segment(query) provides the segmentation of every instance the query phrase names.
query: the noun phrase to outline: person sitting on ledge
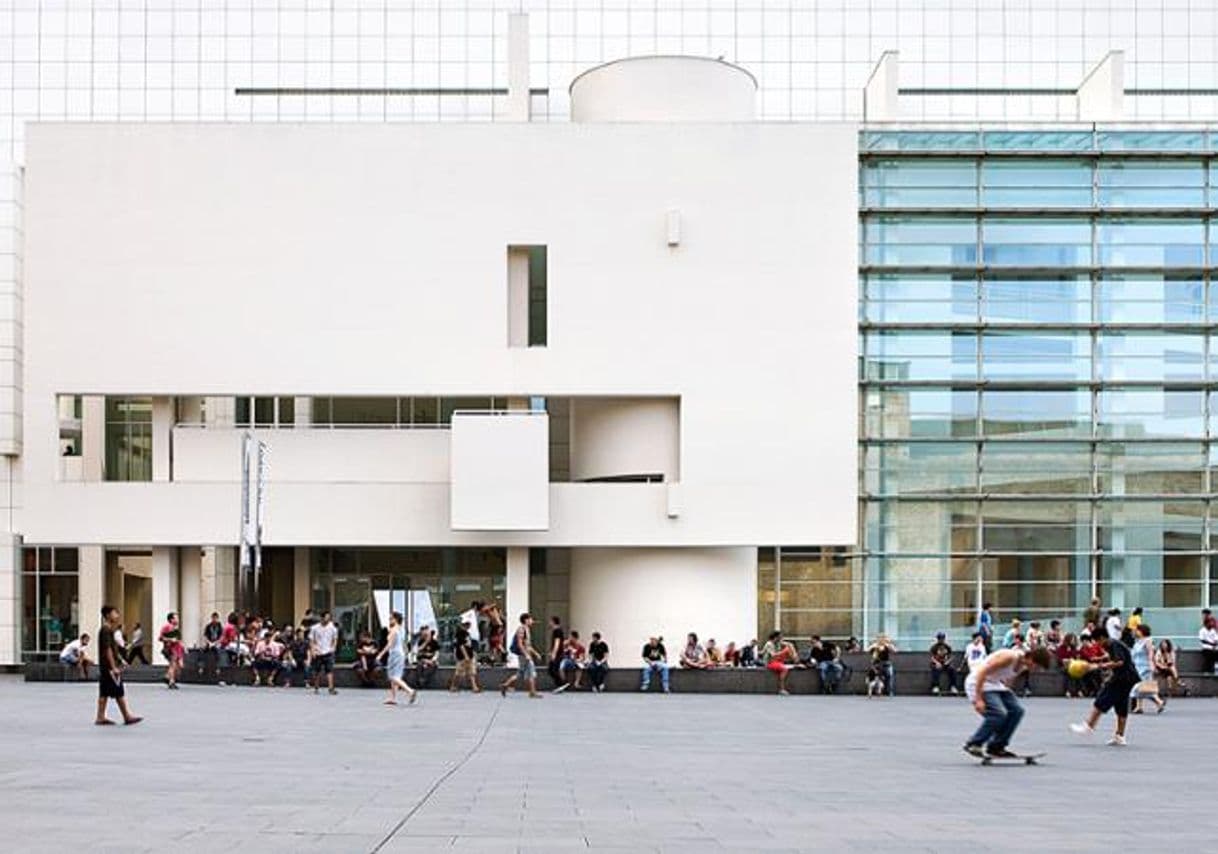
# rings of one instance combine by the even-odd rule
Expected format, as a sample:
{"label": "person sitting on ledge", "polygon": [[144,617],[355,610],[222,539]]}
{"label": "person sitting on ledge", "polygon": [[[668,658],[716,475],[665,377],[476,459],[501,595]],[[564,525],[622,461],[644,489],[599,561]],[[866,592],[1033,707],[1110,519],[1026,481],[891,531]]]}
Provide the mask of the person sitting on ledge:
{"label": "person sitting on ledge", "polygon": [[935,643],[930,646],[929,653],[930,657],[929,662],[931,681],[931,694],[938,696],[941,692],[941,684],[946,677],[947,687],[953,695],[958,695],[957,680],[957,672],[952,663],[953,652],[951,647],[946,641],[946,634],[942,631],[937,633]]}
{"label": "person sitting on ledge", "polygon": [[697,634],[692,632],[687,635],[687,642],[680,658],[680,666],[689,669],[707,669],[710,665],[705,650],[699,642]]}
{"label": "person sitting on ledge", "polygon": [[359,677],[362,687],[376,687],[380,668],[377,658],[379,650],[368,632],[360,632],[358,637],[357,656],[354,668]]}
{"label": "person sitting on ledge", "polygon": [[76,669],[81,679],[87,680],[89,676],[88,669],[93,662],[86,656],[86,649],[91,637],[86,633],[68,643],[59,654],[59,662],[67,668]]}
{"label": "person sitting on ledge", "polygon": [[789,695],[786,684],[790,670],[798,666],[798,654],[793,644],[783,638],[782,633],[776,630],[771,633],[762,651],[762,657],[766,664],[766,668],[777,675],[778,695]]}
{"label": "person sitting on ledge", "polygon": [[[253,673],[253,686],[257,687],[260,682],[268,687],[274,687],[276,678],[282,669],[282,660],[285,651],[283,646],[274,634],[269,633],[256,641],[252,667]],[[285,686],[289,683],[285,681]]]}
{"label": "person sitting on ledge", "polygon": [[652,635],[642,649],[641,657],[643,662],[642,679],[640,690],[646,692],[649,688],[652,674],[659,672],[663,693],[670,694],[670,677],[666,651],[661,638]]}
{"label": "person sitting on ledge", "polygon": [[705,650],[708,667],[713,668],[725,666],[725,660],[721,650],[717,647],[715,639],[711,638],[707,641]]}
{"label": "person sitting on ledge", "polygon": [[559,673],[562,681],[554,688],[553,693],[560,693],[568,688],[581,689],[582,675],[587,663],[587,653],[577,630],[572,629],[563,645],[562,658],[559,663]]}
{"label": "person sitting on ledge", "polygon": [[428,626],[422,626],[415,647],[415,689],[429,687],[434,679],[437,668],[437,657],[440,650],[440,645],[433,630]]}
{"label": "person sitting on ledge", "polygon": [[739,666],[749,668],[758,666],[758,643],[756,639],[752,639],[740,649],[739,656]]}
{"label": "person sitting on ledge", "polygon": [[724,666],[739,667],[741,663],[741,652],[734,641],[728,643],[724,650],[723,654]]}
{"label": "person sitting on ledge", "polygon": [[821,692],[825,694],[836,694],[844,673],[844,666],[840,658],[839,648],[834,644],[823,641],[819,635],[813,635],[807,661],[809,666],[817,668],[820,678]]}

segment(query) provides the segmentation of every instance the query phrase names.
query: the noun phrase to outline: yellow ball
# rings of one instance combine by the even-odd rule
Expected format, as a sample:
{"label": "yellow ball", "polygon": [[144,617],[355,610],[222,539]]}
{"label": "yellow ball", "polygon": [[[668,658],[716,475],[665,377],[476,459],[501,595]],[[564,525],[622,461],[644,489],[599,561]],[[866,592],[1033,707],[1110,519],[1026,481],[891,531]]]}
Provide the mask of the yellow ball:
{"label": "yellow ball", "polygon": [[1086,675],[1092,669],[1092,665],[1081,659],[1071,659],[1067,666],[1067,672],[1070,677],[1075,679],[1079,679]]}

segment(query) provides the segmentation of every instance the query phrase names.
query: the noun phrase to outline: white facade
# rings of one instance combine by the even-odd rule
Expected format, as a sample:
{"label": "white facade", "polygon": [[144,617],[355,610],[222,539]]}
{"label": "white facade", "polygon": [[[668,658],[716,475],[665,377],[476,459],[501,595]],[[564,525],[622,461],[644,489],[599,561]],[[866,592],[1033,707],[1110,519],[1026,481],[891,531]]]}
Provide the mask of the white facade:
{"label": "white facade", "polygon": [[[304,412],[313,396],[493,396],[511,401],[566,399],[570,403],[569,479],[552,477],[533,437],[498,431],[489,417],[458,447],[456,429],[308,429],[300,410],[291,428],[258,431],[270,458],[265,546],[417,546],[570,547],[570,613],[627,647],[641,642],[640,614],[670,639],[688,630],[686,610],[742,639],[756,616],[756,549],[759,545],[852,542],[856,528],[855,127],[848,125],[768,125],[752,122],[323,126],[44,124],[29,128],[26,172],[24,484],[18,529],[28,544],[153,548],[153,602],[207,613],[220,598],[183,592],[179,556],[236,543],[241,429],[226,425],[215,402],[240,395],[292,397]],[[56,401],[62,397],[152,397],[152,481],[118,484],[87,473],[99,435],[86,407],[82,471],[69,473],[60,454]],[[547,247],[547,346],[510,345],[509,246]],[[639,610],[647,590],[686,594],[683,608]],[[202,398],[212,407],[202,425],[181,416]],[[506,478],[542,484],[537,492],[501,490]],[[188,569],[188,585],[203,585],[204,569]],[[623,596],[607,595],[621,566]],[[523,413],[502,423],[546,423]]]}

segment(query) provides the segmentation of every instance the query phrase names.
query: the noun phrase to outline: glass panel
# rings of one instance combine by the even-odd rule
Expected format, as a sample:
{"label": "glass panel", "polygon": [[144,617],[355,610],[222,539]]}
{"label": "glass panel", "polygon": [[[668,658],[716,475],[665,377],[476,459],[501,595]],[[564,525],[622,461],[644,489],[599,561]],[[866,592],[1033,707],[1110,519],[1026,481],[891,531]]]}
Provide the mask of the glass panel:
{"label": "glass panel", "polygon": [[313,397],[311,407],[311,423],[315,425],[328,425],[332,424],[332,399],[328,397]]}
{"label": "glass panel", "polygon": [[969,333],[942,331],[886,331],[868,333],[866,343],[866,379],[898,380],[972,379],[976,377],[976,335]]}
{"label": "glass panel", "polygon": [[1205,232],[1203,223],[1199,220],[1167,219],[1148,219],[1144,220],[1100,220],[1097,225],[1098,263],[1110,266],[1199,266],[1204,263],[1205,249]]}
{"label": "glass panel", "polygon": [[1087,502],[1021,501],[994,500],[984,502],[982,507],[983,523],[982,539],[983,547],[988,551],[1086,552],[1090,549],[1090,507]]}
{"label": "glass panel", "polygon": [[1023,266],[1064,267],[1089,265],[1091,261],[1091,227],[1086,219],[1054,219],[1039,217],[1035,218],[988,218],[982,221],[983,259],[986,264],[1004,266]]}
{"label": "glass panel", "polygon": [[980,148],[980,134],[975,131],[871,131],[863,134],[863,149],[869,151],[915,150],[941,151],[946,150],[976,150]]}
{"label": "glass panel", "polygon": [[836,560],[827,550],[818,555],[795,555],[786,553],[782,554],[782,580],[780,590],[782,630],[793,639],[807,639],[813,634],[836,638],[846,638],[856,632],[855,620],[856,606],[861,603],[861,589],[855,586],[854,561]]}
{"label": "glass panel", "polygon": [[866,512],[867,548],[876,552],[916,554],[941,554],[949,552],[971,551],[976,548],[976,502],[970,501],[869,501]]}
{"label": "glass panel", "polygon": [[977,453],[975,443],[919,443],[873,447],[865,450],[864,488],[870,493],[878,495],[932,493],[952,491],[974,492],[976,488]]}
{"label": "glass panel", "polygon": [[989,150],[1074,151],[1091,151],[1094,147],[1094,141],[1090,131],[1004,131],[986,130],[984,134],[984,147]]}
{"label": "glass panel", "polygon": [[1099,502],[1097,514],[1100,549],[1117,553],[1130,553],[1174,551],[1200,551],[1202,543],[1202,532],[1205,504],[1201,501],[1174,500],[1170,501],[1128,501],[1115,500]]}
{"label": "glass panel", "polygon": [[865,162],[862,168],[863,202],[866,207],[946,207],[975,206],[977,202],[977,174],[975,160],[873,160]]}
{"label": "glass panel", "polygon": [[1100,322],[1123,323],[1200,323],[1204,317],[1204,283],[1200,277],[1175,277],[1152,274],[1105,275],[1099,282],[1097,296]]}
{"label": "glass panel", "polygon": [[441,421],[446,424],[450,424],[454,412],[460,410],[485,411],[492,409],[492,403],[490,397],[465,397],[463,398],[441,398]]}
{"label": "glass panel", "polygon": [[239,396],[234,399],[234,422],[236,426],[250,426],[252,422],[252,415],[251,398],[244,396]]}
{"label": "glass panel", "polygon": [[1199,494],[1204,492],[1204,473],[1206,461],[1203,444],[1148,443],[1106,443],[1097,445],[1097,463],[1100,491],[1111,495],[1160,494]]}
{"label": "glass panel", "polygon": [[982,282],[983,296],[981,315],[983,322],[1020,323],[1088,323],[1091,317],[1091,283],[1088,277],[1044,277],[1008,278],[988,279]]}
{"label": "glass panel", "polygon": [[1200,381],[1204,376],[1203,353],[1203,336],[1168,332],[1108,332],[1099,334],[1097,341],[1098,374],[1103,380]]}
{"label": "glass panel", "polygon": [[1202,161],[1117,160],[1100,162],[1097,175],[1099,190],[1099,205],[1107,207],[1199,207],[1205,204],[1205,175]]}
{"label": "glass panel", "polygon": [[21,603],[21,649],[24,660],[53,657],[69,641],[79,636],[79,586],[77,573],[78,555],[74,548],[57,549],[28,547],[22,550]]}
{"label": "glass panel", "polygon": [[866,319],[876,323],[891,322],[971,322],[977,319],[976,277],[971,275],[959,277],[947,275],[882,274],[865,276],[863,283],[865,293]]}
{"label": "glass panel", "polygon": [[1204,393],[1200,391],[1189,391],[1154,389],[1103,389],[1098,396],[1099,435],[1112,439],[1121,439],[1155,437],[1205,437],[1204,405]]}
{"label": "glass panel", "polygon": [[983,446],[981,480],[982,490],[988,493],[1085,495],[1091,493],[1091,458],[1089,446],[1085,443],[1052,444],[1048,443],[988,442]]}
{"label": "glass panel", "polygon": [[1205,134],[1198,131],[1101,131],[1096,134],[1100,151],[1199,151],[1205,148]]}
{"label": "glass panel", "polygon": [[1159,555],[1104,555],[1100,561],[1097,594],[1104,603],[1120,608],[1126,615],[1135,607],[1145,608],[1144,621],[1151,626],[1155,638],[1172,637],[1195,648],[1197,627],[1198,609],[1203,606],[1201,576],[1204,565],[1204,557],[1184,554],[1163,554]]}
{"label": "glass panel", "polygon": [[150,398],[106,397],[106,453],[105,478],[110,481],[152,481],[152,403]]}
{"label": "glass panel", "polygon": [[982,430],[986,436],[1051,438],[1088,438],[1091,434],[1091,410],[1090,393],[1085,390],[987,390],[982,393]]}
{"label": "glass panel", "polygon": [[[884,631],[897,641],[898,647],[911,650],[925,649],[937,631],[944,630],[953,625],[962,627],[971,622],[975,611],[969,608],[960,608],[958,603],[975,590],[975,564],[972,558],[940,556],[931,558],[890,557],[873,562],[876,581],[870,587],[869,615],[872,633]],[[957,579],[972,583],[952,584]]]}
{"label": "glass panel", "polygon": [[334,397],[332,401],[332,421],[333,425],[352,426],[374,426],[393,425],[397,423],[397,398],[361,397]]}
{"label": "glass panel", "polygon": [[291,427],[295,421],[295,397],[280,397],[278,400],[278,424],[282,427]]}
{"label": "glass panel", "polygon": [[1090,162],[1080,160],[1018,160],[998,159],[985,161],[982,166],[983,200],[985,205],[995,207],[1090,207],[1092,199],[1092,179]]}
{"label": "glass panel", "polygon": [[982,375],[989,380],[1011,380],[1034,379],[1038,381],[1087,381],[1091,375],[1090,338],[1087,334],[1043,332],[995,332],[982,335]]}
{"label": "glass panel", "polygon": [[78,457],[82,455],[82,433],[81,429],[82,407],[82,397],[78,395],[61,395],[56,398],[59,430],[59,455],[67,457]]}
{"label": "glass panel", "polygon": [[999,639],[1009,629],[1012,618],[1019,618],[1025,623],[1038,620],[1046,630],[1050,621],[1058,619],[1068,626],[1076,625],[1078,615],[1088,602],[1091,594],[1089,557],[1085,555],[1065,554],[1005,554],[982,559],[983,587],[982,602],[991,602],[995,624],[995,632]]}
{"label": "glass panel", "polygon": [[435,425],[439,423],[439,399],[434,397],[417,397],[412,399],[412,423],[416,425]]}
{"label": "glass panel", "polygon": [[977,243],[976,220],[970,217],[942,218],[875,216],[864,219],[863,236],[865,244],[864,263],[886,265],[940,265],[973,266],[977,258]]}
{"label": "glass panel", "polygon": [[274,397],[256,397],[254,400],[254,414],[255,426],[262,427],[269,427],[274,426],[275,421],[274,408]]}
{"label": "glass panel", "polygon": [[886,388],[882,389],[869,389],[864,393],[865,413],[864,431],[868,438],[931,438],[969,436],[975,435],[976,413],[976,392],[934,388]]}

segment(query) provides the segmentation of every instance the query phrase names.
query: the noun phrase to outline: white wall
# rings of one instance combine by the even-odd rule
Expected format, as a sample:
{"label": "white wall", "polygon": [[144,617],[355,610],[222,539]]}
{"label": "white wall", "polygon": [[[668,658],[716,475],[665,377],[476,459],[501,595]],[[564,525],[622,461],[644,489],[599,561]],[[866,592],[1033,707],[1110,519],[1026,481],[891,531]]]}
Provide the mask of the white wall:
{"label": "white wall", "polygon": [[549,442],[548,419],[544,413],[522,412],[496,415],[455,413],[452,419],[451,448],[450,519],[453,530],[510,531],[541,531],[549,528]]}
{"label": "white wall", "polygon": [[573,549],[570,576],[570,622],[585,638],[593,631],[600,631],[611,648],[611,663],[618,667],[637,666],[640,649],[650,634],[662,635],[672,664],[677,661],[687,633],[696,631],[702,641],[713,637],[721,647],[732,640],[739,644],[754,638],[757,622],[756,549],[741,548],[724,549]]}
{"label": "white wall", "polygon": [[[124,496],[148,513],[78,502],[89,484],[58,484],[54,394],[265,395],[383,394],[672,396],[681,398],[683,510],[679,520],[627,511],[610,542],[734,545],[854,542],[856,506],[856,132],[854,126],[753,124],[611,125],[34,125],[27,140],[25,479],[28,491],[20,527],[29,542],[234,542],[236,502],[209,492],[198,507],[188,501],[204,484],[133,484]],[[328,490],[276,491],[268,511],[280,531],[308,532],[307,542],[337,541],[351,535],[404,543],[429,535],[436,508],[408,504],[427,490],[398,487],[388,511],[371,505],[385,496],[371,483],[355,502],[370,520],[353,523]],[[549,246],[549,347],[508,348],[505,250],[510,244]],[[599,543],[605,522],[583,518],[584,501],[553,509],[552,529],[568,527],[563,539]],[[673,207],[682,213],[682,243],[667,246],[664,219]],[[187,518],[172,518],[164,508],[185,505]]]}
{"label": "white wall", "polygon": [[739,66],[709,58],[686,56],[647,56],[621,59],[592,68],[576,77],[570,85],[572,121],[579,122],[753,121],[756,115],[757,82],[749,72]]}
{"label": "white wall", "polygon": [[624,475],[660,473],[669,482],[680,480],[680,422],[678,401],[671,398],[649,399],[602,399],[582,398],[572,400],[570,412],[570,477],[575,481]]}

